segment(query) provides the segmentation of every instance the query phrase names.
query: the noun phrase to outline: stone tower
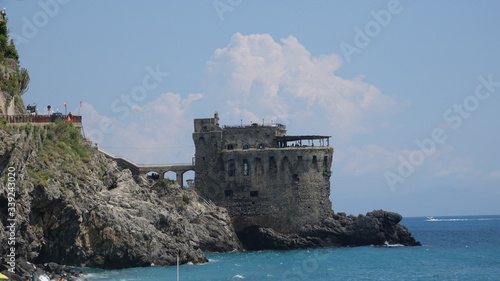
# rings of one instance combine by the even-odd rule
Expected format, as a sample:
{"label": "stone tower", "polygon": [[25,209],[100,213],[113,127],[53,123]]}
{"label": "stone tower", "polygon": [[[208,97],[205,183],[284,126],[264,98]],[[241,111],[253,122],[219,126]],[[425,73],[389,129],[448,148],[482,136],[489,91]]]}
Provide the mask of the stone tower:
{"label": "stone tower", "polygon": [[333,148],[329,147],[329,136],[308,135],[304,136],[286,136],[286,126],[279,124],[260,125],[255,123],[248,126],[220,126],[217,111],[213,118],[195,119],[193,138],[195,145],[195,187],[202,196],[220,206],[227,208],[237,232],[243,231],[246,227],[255,226],[267,227],[283,233],[293,233],[299,231],[305,225],[315,225],[333,212],[330,199],[330,180]]}

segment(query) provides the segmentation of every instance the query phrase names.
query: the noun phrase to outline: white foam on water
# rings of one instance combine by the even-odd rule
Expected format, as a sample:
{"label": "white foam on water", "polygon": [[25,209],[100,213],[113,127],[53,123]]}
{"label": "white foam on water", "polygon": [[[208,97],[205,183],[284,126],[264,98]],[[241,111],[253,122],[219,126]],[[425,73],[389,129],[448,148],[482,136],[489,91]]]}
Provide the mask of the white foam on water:
{"label": "white foam on water", "polygon": [[404,247],[404,245],[400,244],[389,244],[389,242],[387,241],[385,241],[384,244],[385,247]]}
{"label": "white foam on water", "polygon": [[246,278],[242,275],[236,275],[232,278],[236,278],[243,279]]}
{"label": "white foam on water", "polygon": [[46,275],[40,275],[38,278],[38,280],[43,281],[50,281],[50,278]]}

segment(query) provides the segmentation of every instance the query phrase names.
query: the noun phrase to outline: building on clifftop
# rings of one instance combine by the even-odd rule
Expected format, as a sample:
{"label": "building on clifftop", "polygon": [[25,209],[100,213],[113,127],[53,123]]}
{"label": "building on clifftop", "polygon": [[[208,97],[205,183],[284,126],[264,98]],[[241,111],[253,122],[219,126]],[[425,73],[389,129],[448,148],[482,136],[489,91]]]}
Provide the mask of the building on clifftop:
{"label": "building on clifftop", "polygon": [[193,138],[195,145],[195,187],[202,196],[213,201],[216,205],[225,207],[231,216],[236,232],[241,232],[247,227],[258,226],[271,228],[282,233],[293,233],[308,225],[316,225],[323,219],[332,215],[332,207],[329,199],[331,168],[333,153],[333,148],[329,147],[329,136],[308,135],[302,136],[286,136],[286,126],[280,124],[260,125],[255,123],[248,126],[220,126],[217,111],[213,118],[195,119]]}

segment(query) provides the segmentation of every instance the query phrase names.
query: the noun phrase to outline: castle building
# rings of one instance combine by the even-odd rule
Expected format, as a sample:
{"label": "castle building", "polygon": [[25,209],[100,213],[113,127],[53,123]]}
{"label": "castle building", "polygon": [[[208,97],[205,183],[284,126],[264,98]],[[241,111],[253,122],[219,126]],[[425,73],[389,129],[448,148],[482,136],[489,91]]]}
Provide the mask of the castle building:
{"label": "castle building", "polygon": [[302,136],[286,136],[286,126],[279,124],[260,125],[255,123],[248,126],[220,126],[217,111],[213,118],[195,119],[193,138],[195,145],[195,187],[202,196],[213,201],[217,205],[227,208],[237,232],[254,225],[271,228],[282,233],[293,233],[308,225],[316,225],[321,219],[331,215],[332,209],[330,198],[330,182],[333,148],[329,147],[329,136],[308,135]]}

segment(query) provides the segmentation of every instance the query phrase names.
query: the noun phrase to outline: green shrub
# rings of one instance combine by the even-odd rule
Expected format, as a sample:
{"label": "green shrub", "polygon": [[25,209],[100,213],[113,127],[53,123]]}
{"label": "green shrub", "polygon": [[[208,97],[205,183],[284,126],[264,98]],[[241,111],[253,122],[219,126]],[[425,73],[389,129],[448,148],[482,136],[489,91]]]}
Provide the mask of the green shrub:
{"label": "green shrub", "polygon": [[0,119],[0,128],[4,130],[7,129],[7,120],[5,119]]}
{"label": "green shrub", "polygon": [[11,43],[7,47],[5,51],[4,56],[7,58],[11,58],[17,60],[15,61],[19,61],[19,56],[17,51],[13,43],[13,41],[11,41]]}

